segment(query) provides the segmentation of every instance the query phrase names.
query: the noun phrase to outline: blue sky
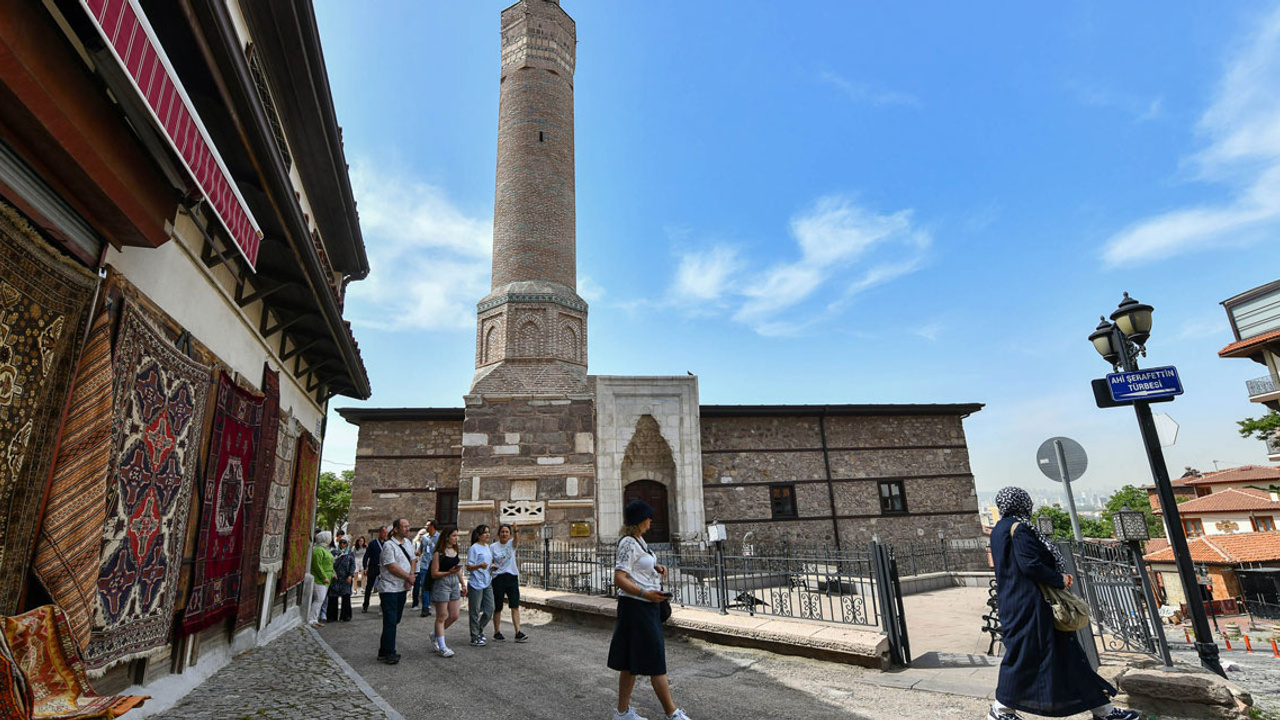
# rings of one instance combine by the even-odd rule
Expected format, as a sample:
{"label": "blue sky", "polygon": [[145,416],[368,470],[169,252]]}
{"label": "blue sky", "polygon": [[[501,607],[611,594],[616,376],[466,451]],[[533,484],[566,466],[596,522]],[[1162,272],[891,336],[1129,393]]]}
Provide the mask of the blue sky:
{"label": "blue sky", "polygon": [[[1039,4],[765,2],[563,0],[579,29],[576,112],[579,292],[590,302],[590,372],[625,375],[698,374],[705,404],[980,402],[988,407],[965,422],[979,490],[1015,484],[1053,491],[1035,469],[1034,450],[1047,437],[1065,434],[1086,446],[1092,463],[1080,486],[1095,491],[1150,479],[1132,411],[1095,409],[1088,381],[1109,371],[1085,338],[1126,292],[1157,307],[1146,365],[1177,365],[1187,390],[1177,401],[1156,407],[1181,424],[1177,444],[1166,450],[1171,471],[1266,462],[1262,443],[1239,438],[1233,421],[1260,412],[1247,398],[1244,380],[1266,374],[1263,366],[1215,355],[1232,338],[1220,301],[1280,276],[1280,8],[1274,3]],[[488,290],[498,102],[499,3],[486,0],[360,3],[318,0],[320,29],[373,273],[350,289],[347,306],[375,389],[368,406],[460,406],[474,370],[474,306]],[[356,430],[330,412],[324,469],[343,470],[354,462]],[[361,404],[337,397],[334,408]]]}

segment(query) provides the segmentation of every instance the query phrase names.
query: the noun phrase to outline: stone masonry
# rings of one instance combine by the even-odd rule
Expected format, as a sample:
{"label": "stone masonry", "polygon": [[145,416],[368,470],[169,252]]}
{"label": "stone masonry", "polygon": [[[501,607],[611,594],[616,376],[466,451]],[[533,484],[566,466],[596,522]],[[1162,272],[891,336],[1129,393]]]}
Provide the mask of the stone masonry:
{"label": "stone masonry", "polygon": [[429,519],[438,519],[437,504],[440,493],[458,492],[462,452],[463,413],[461,409],[423,411],[430,419],[380,421],[362,419],[352,415],[347,418],[360,426],[356,459],[356,480],[353,484],[349,529],[353,534],[368,533],[398,517],[407,517],[414,528],[419,527]]}

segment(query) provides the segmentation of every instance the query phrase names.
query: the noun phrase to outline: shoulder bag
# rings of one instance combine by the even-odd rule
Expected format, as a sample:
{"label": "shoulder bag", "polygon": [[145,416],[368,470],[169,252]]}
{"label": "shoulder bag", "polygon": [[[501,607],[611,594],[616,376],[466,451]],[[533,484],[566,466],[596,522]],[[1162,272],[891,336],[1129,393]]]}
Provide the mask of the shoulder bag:
{"label": "shoulder bag", "polygon": [[[1089,608],[1086,602],[1066,588],[1058,588],[1036,582],[1045,601],[1050,605],[1053,615],[1055,629],[1066,632],[1075,632],[1088,626],[1090,621]],[[1016,522],[1011,526],[1010,533],[1011,540],[1020,522]]]}

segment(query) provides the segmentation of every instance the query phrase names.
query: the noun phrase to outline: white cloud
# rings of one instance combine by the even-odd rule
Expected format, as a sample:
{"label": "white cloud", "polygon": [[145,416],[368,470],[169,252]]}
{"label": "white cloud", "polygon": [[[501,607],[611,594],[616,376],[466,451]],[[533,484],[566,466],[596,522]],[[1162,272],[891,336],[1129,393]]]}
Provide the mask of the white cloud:
{"label": "white cloud", "polygon": [[[741,249],[722,243],[708,249],[682,252],[668,300],[694,312],[706,312],[707,304],[726,309],[734,320],[749,326],[759,334],[769,336],[797,334],[841,310],[859,293],[922,268],[931,242],[930,233],[915,226],[910,209],[884,215],[859,205],[848,197],[832,195],[819,199],[810,209],[792,218],[789,227],[797,258],[758,263],[752,268]],[[824,303],[802,315],[795,310],[812,302]],[[687,305],[700,300],[696,308]]]}
{"label": "white cloud", "polygon": [[371,267],[370,277],[349,287],[347,311],[356,324],[383,329],[471,329],[475,322],[475,303],[489,291],[492,219],[470,215],[453,204],[442,189],[399,172],[376,165],[367,159],[356,159],[350,172]]}
{"label": "white cloud", "polygon": [[606,296],[606,291],[604,287],[597,283],[589,275],[579,275],[576,281],[576,287],[578,295],[589,303],[593,303],[601,300]]}
{"label": "white cloud", "polygon": [[1199,179],[1222,183],[1231,188],[1232,196],[1224,202],[1174,209],[1137,222],[1113,236],[1105,245],[1102,258],[1111,266],[1138,264],[1182,253],[1210,248],[1252,243],[1280,223],[1280,9],[1259,22],[1257,30],[1230,63],[1219,84],[1214,101],[1202,117],[1198,128],[1208,141],[1206,148],[1188,161],[1198,172]]}
{"label": "white cloud", "polygon": [[919,99],[912,95],[900,92],[881,90],[865,82],[850,80],[836,73],[829,71],[822,71],[819,76],[822,81],[835,87],[844,95],[853,101],[878,107],[891,106],[903,106],[918,107],[922,106]]}
{"label": "white cloud", "polygon": [[1068,89],[1080,103],[1089,106],[1116,109],[1132,117],[1135,122],[1144,122],[1162,118],[1164,114],[1163,97],[1146,98],[1131,94],[1119,92],[1097,85],[1075,80],[1067,83]]}

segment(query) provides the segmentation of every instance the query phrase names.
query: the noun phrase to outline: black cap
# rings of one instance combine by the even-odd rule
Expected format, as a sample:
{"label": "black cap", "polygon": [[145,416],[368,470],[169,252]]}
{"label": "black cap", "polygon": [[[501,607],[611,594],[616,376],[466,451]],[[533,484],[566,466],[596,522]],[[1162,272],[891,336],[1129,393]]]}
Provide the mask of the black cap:
{"label": "black cap", "polygon": [[641,500],[637,499],[630,502],[624,507],[624,524],[631,526],[637,525],[645,520],[653,517],[655,511],[652,506]]}

